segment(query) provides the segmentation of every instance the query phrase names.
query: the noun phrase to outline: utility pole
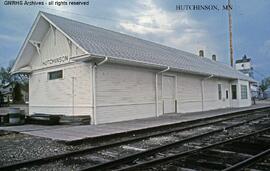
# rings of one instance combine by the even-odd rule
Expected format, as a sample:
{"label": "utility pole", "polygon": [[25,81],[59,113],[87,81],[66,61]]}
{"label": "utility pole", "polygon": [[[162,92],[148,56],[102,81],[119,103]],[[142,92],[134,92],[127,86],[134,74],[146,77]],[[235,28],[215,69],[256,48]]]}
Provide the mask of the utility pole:
{"label": "utility pole", "polygon": [[231,67],[234,67],[234,62],[233,51],[232,36],[232,22],[231,7],[231,0],[228,0],[228,8],[229,24],[229,28],[230,44],[230,61]]}

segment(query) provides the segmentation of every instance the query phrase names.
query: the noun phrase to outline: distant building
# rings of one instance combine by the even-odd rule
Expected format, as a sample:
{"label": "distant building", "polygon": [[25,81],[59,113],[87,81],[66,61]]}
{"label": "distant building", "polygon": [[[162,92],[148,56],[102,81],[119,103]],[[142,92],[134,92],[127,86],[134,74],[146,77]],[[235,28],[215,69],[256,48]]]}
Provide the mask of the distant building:
{"label": "distant building", "polygon": [[[236,60],[235,67],[238,71],[240,71],[246,75],[252,78],[254,78],[253,71],[253,67],[251,62],[251,58],[247,58],[247,56],[245,55],[241,58],[243,59]],[[253,83],[250,85],[251,95],[253,97],[258,97],[259,91],[258,85],[257,83]]]}
{"label": "distant building", "polygon": [[245,54],[242,59],[236,60],[236,64],[235,65],[236,69],[240,71],[246,75],[252,78],[254,78],[253,71],[252,63],[251,62],[251,58],[247,58],[247,57]]}
{"label": "distant building", "polygon": [[270,87],[264,91],[263,96],[264,97],[268,99],[270,99]]}
{"label": "distant building", "polygon": [[0,99],[1,103],[9,103],[13,101],[12,94],[13,90],[13,86],[12,88],[11,84],[6,84],[8,85],[5,85],[1,87],[0,86],[1,101]]}
{"label": "distant building", "polygon": [[[14,88],[12,84],[6,84],[8,85],[3,85],[5,86],[0,87],[0,103],[12,103],[13,101],[13,94]],[[27,90],[24,89],[26,88],[21,87],[21,91],[22,97],[23,102],[28,103],[29,101],[29,95]]]}

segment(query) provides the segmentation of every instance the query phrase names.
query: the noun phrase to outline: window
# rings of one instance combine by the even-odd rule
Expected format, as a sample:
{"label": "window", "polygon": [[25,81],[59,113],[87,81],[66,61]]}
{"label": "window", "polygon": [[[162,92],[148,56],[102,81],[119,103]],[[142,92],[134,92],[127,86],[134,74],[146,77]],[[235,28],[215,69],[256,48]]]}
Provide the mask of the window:
{"label": "window", "polygon": [[48,74],[48,79],[51,80],[59,79],[63,78],[63,70],[58,70],[60,71],[56,71],[50,72]]}
{"label": "window", "polygon": [[232,85],[231,87],[232,93],[232,98],[233,100],[237,99],[237,89],[236,85]]}
{"label": "window", "polygon": [[229,92],[230,91],[226,90],[226,99],[229,99]]}
{"label": "window", "polygon": [[222,89],[221,84],[218,84],[218,99],[221,100],[222,98]]}
{"label": "window", "polygon": [[248,98],[247,85],[241,85],[241,99],[247,99]]}

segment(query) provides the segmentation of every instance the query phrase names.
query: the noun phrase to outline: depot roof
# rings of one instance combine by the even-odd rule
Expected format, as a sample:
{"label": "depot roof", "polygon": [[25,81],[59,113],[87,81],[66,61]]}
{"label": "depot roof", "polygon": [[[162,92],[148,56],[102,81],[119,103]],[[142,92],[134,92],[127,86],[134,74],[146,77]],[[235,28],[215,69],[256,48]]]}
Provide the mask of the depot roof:
{"label": "depot roof", "polygon": [[112,58],[120,60],[124,60],[135,61],[139,63],[147,63],[170,67],[173,70],[196,73],[204,75],[211,75],[233,79],[240,79],[254,82],[254,80],[229,66],[213,60],[180,50],[159,44],[141,39],[131,36],[102,28],[76,21],[58,16],[43,12],[39,14],[53,24],[68,36],[87,52],[90,54]]}

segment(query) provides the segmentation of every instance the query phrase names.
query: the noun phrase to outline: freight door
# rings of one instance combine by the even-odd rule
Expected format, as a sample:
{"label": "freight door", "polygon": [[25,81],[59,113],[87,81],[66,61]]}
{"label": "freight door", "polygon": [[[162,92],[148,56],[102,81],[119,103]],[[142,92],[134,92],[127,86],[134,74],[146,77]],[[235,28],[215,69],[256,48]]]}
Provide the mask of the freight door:
{"label": "freight door", "polygon": [[163,112],[164,114],[169,113],[174,113],[176,112],[175,105],[175,77],[173,76],[163,75],[162,78],[162,90],[163,108]]}

